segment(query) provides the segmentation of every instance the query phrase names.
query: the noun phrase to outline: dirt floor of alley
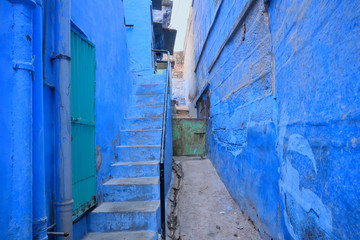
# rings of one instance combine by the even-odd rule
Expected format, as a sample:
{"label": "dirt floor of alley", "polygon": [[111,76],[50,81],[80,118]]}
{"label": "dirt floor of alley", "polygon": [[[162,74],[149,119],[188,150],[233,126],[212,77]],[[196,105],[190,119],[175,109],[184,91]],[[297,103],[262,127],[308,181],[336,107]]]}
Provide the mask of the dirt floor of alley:
{"label": "dirt floor of alley", "polygon": [[208,159],[199,157],[174,157],[174,169],[173,186],[171,190],[169,209],[170,214],[168,217],[168,230],[167,234],[169,239],[184,240],[203,240],[212,239],[217,240],[240,239],[261,239],[260,235],[253,225],[242,212],[231,197],[217,173],[212,164]]}

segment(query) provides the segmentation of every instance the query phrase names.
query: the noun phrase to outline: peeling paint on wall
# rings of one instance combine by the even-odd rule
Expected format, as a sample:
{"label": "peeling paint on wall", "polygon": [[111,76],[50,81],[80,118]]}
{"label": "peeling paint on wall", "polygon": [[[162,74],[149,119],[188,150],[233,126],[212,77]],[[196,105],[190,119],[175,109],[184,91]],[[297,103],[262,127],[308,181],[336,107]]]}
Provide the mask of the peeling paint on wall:
{"label": "peeling paint on wall", "polygon": [[265,239],[356,239],[360,238],[360,179],[359,145],[360,125],[360,105],[359,56],[355,53],[360,51],[359,39],[360,27],[360,6],[350,1],[281,0],[263,1],[222,0],[219,9],[207,0],[195,0],[193,4],[193,21],[195,68],[196,79],[189,82],[188,86],[194,86],[195,99],[199,99],[203,88],[208,85],[208,96],[210,104],[207,131],[207,147],[209,156],[232,196],[253,222]]}
{"label": "peeling paint on wall", "polygon": [[281,129],[279,135],[279,147],[280,151],[287,151],[287,154],[280,154],[281,177],[279,181],[279,187],[283,204],[286,207],[283,211],[286,227],[293,239],[304,239],[304,237],[309,237],[313,234],[316,234],[323,239],[330,239],[332,228],[332,217],[330,209],[328,208],[316,194],[309,189],[301,187],[299,173],[291,164],[291,155],[293,152],[298,153],[306,158],[300,158],[300,160],[312,162],[313,171],[316,176],[317,170],[313,152],[308,141],[302,136],[298,134],[293,134],[288,137],[287,149],[284,144],[284,140],[286,133],[286,128],[289,118],[287,114],[283,112],[284,120],[280,122]]}
{"label": "peeling paint on wall", "polygon": [[96,171],[99,171],[100,168],[102,163],[102,156],[101,147],[98,145],[96,145]]}

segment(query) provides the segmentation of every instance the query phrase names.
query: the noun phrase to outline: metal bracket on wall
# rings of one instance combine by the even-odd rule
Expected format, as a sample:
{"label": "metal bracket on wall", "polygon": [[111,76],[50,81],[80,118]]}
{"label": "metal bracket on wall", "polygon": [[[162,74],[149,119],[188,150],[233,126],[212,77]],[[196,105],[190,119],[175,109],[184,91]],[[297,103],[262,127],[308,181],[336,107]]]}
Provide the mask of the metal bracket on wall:
{"label": "metal bracket on wall", "polygon": [[71,61],[71,57],[66,55],[60,54],[58,55],[54,56],[56,57],[52,57],[50,58],[52,65],[56,59],[63,59],[69,61]]}
{"label": "metal bracket on wall", "polygon": [[60,55],[55,56],[55,59],[64,59],[70,61],[71,61],[71,57],[63,54],[58,54]]}
{"label": "metal bracket on wall", "polygon": [[13,62],[13,69],[16,70],[21,69],[26,70],[30,72],[34,72],[34,66],[32,62]]}

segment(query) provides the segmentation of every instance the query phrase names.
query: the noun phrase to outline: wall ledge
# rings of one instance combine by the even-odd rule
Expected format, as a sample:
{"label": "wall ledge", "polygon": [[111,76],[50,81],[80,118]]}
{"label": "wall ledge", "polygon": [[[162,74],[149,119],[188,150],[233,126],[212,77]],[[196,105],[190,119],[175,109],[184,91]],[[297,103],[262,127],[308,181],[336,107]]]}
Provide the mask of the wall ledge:
{"label": "wall ledge", "polygon": [[33,0],[7,0],[11,3],[16,4],[20,4],[29,5],[31,7],[35,8],[37,3]]}

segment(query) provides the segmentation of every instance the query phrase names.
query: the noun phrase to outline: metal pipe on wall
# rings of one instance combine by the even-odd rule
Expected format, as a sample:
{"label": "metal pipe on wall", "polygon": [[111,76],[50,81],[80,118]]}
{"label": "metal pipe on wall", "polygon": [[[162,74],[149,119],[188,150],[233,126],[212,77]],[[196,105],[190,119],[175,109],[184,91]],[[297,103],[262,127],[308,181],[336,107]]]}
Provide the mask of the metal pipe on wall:
{"label": "metal pipe on wall", "polygon": [[72,174],[71,151],[71,117],[70,94],[70,21],[70,0],[56,0],[55,46],[55,52],[54,65],[56,70],[55,89],[55,175],[55,209],[56,231],[65,233],[68,237],[60,236],[56,239],[72,239],[73,233],[73,228],[72,213],[73,209],[72,188]]}
{"label": "metal pipe on wall", "polygon": [[34,65],[35,68],[33,86],[33,165],[33,235],[33,239],[40,240],[44,240],[48,239],[47,234],[46,198],[45,197],[45,168],[44,145],[44,117],[43,94],[43,82],[42,59],[42,41],[43,37],[42,28],[42,5],[41,0],[37,0],[37,5],[34,11],[33,20],[33,39]]}
{"label": "metal pipe on wall", "polygon": [[9,221],[8,231],[12,239],[32,239],[32,219],[33,211],[32,207],[33,203],[32,196],[32,103],[32,81],[34,69],[32,56],[33,52],[32,42],[33,20],[33,11],[35,6],[35,2],[31,0],[8,0],[12,4],[13,14],[12,12],[13,22],[12,28],[13,36],[12,60],[13,74],[10,91],[7,96],[11,99],[11,109],[9,117],[12,123],[9,131],[11,131],[11,139],[8,139],[9,146],[11,153],[11,159],[6,159],[11,162],[11,196],[1,196],[11,198],[11,204],[8,206],[11,210],[11,217]]}

